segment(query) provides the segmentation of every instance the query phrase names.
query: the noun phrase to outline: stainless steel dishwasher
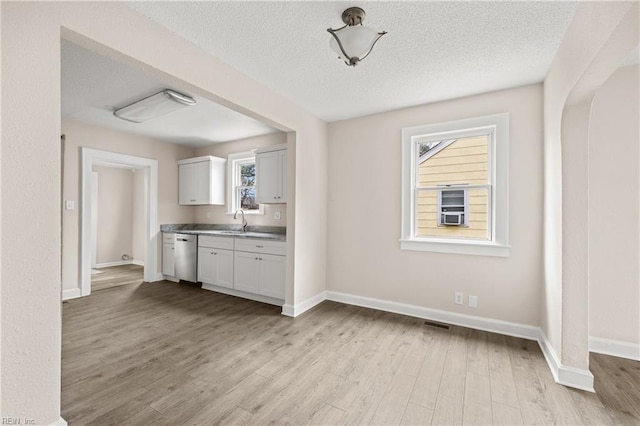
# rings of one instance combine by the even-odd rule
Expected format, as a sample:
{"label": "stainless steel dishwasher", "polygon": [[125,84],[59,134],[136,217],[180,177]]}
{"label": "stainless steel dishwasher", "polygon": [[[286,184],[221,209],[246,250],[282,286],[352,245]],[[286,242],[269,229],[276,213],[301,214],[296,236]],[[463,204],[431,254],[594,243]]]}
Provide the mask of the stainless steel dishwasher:
{"label": "stainless steel dishwasher", "polygon": [[193,282],[197,282],[197,235],[181,234],[175,234],[175,277],[181,280]]}

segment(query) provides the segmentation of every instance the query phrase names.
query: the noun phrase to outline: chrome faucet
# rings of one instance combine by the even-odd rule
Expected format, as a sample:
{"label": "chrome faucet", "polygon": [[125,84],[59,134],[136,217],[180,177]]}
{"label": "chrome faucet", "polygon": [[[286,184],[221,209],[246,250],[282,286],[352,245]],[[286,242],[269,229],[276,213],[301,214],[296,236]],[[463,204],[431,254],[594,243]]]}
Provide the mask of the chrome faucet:
{"label": "chrome faucet", "polygon": [[242,216],[242,232],[246,232],[247,223],[244,212],[242,209],[238,209],[234,214],[233,218],[236,220],[238,219],[238,214],[240,213]]}

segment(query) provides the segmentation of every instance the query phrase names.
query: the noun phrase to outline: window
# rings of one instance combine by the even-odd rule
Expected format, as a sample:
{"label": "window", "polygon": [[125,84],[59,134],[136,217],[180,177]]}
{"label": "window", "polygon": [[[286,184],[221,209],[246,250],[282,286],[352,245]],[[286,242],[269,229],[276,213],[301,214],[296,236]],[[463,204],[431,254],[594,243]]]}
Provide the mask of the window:
{"label": "window", "polygon": [[401,249],[501,256],[508,256],[507,178],[508,164],[508,114],[495,115],[403,129],[403,180]]}
{"label": "window", "polygon": [[246,213],[263,214],[263,209],[256,201],[255,187],[256,181],[256,175],[255,154],[252,152],[233,154],[229,155],[228,164],[228,204],[228,213],[233,213],[240,208]]}

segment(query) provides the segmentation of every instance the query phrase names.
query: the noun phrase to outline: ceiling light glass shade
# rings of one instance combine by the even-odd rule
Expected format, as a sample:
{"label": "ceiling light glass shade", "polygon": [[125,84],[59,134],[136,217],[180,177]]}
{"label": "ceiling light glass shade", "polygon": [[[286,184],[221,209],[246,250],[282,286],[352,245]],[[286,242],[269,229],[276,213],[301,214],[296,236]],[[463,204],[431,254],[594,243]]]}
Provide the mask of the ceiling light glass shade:
{"label": "ceiling light glass shade", "polygon": [[344,11],[342,17],[345,26],[335,30],[330,28],[327,30],[332,36],[330,42],[330,46],[333,51],[337,53],[339,58],[343,60],[349,66],[355,66],[369,55],[377,41],[387,32],[378,32],[372,28],[361,25],[366,13],[361,8],[353,7]]}
{"label": "ceiling light glass shade", "polygon": [[[371,28],[359,25],[351,27],[347,26],[334,32],[335,36],[330,39],[330,44],[331,49],[338,54],[341,59],[345,59],[347,63],[352,58],[364,59],[370,52],[377,41],[381,36],[377,31]],[[344,51],[344,55],[337,41],[336,37],[340,40]],[[346,54],[346,58],[342,57]]]}
{"label": "ceiling light glass shade", "polygon": [[113,112],[116,117],[132,122],[139,123],[162,116],[180,109],[197,104],[194,99],[186,95],[167,89],[165,90],[121,108],[117,109]]}

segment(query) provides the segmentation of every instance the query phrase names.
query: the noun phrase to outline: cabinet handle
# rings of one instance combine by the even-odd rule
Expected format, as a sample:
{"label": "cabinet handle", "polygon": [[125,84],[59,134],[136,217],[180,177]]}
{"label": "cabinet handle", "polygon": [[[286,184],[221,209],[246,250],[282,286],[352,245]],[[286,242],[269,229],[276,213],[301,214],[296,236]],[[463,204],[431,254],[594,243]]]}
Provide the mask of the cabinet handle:
{"label": "cabinet handle", "polygon": [[193,199],[189,201],[194,202],[197,200]]}
{"label": "cabinet handle", "polygon": [[261,261],[264,259],[260,258],[258,259]]}
{"label": "cabinet handle", "polygon": [[216,255],[219,253],[215,252],[212,254]]}
{"label": "cabinet handle", "polygon": [[253,260],[259,260],[259,258],[257,257]]}
{"label": "cabinet handle", "polygon": [[256,248],[262,248],[265,246],[260,245],[256,245]]}

